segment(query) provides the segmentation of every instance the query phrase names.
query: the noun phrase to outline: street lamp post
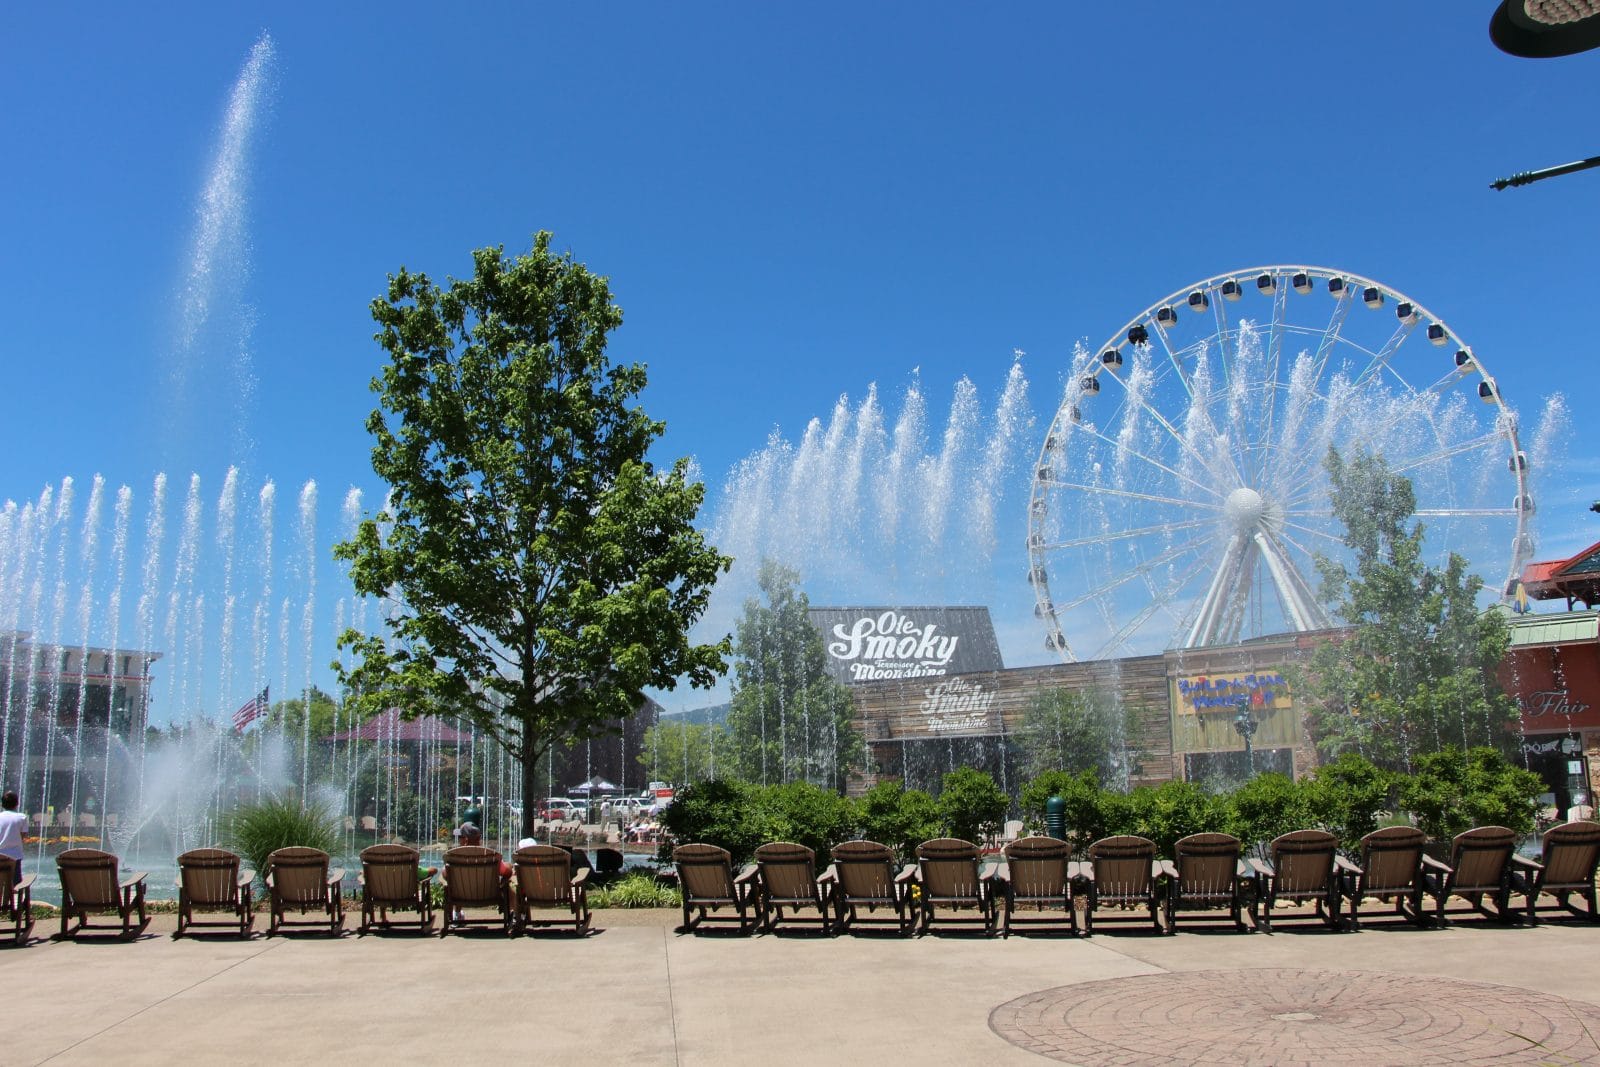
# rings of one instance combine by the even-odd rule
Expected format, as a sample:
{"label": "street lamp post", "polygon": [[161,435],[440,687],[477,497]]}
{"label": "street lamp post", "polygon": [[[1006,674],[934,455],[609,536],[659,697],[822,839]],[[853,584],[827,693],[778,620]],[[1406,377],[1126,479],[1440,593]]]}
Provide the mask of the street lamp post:
{"label": "street lamp post", "polygon": [[1255,771],[1253,748],[1253,738],[1259,726],[1248,706],[1241,706],[1234,718],[1233,723],[1234,728],[1244,741],[1248,775],[1253,778]]}

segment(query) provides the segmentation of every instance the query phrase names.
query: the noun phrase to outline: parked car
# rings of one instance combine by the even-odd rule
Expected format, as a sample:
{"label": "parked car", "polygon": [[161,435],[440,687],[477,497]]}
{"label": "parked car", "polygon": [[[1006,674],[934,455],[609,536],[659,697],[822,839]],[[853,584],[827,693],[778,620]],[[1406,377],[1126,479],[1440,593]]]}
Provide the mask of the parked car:
{"label": "parked car", "polygon": [[551,797],[545,799],[541,804],[539,811],[539,817],[549,821],[568,821],[581,820],[584,816],[584,810],[580,803],[564,797]]}

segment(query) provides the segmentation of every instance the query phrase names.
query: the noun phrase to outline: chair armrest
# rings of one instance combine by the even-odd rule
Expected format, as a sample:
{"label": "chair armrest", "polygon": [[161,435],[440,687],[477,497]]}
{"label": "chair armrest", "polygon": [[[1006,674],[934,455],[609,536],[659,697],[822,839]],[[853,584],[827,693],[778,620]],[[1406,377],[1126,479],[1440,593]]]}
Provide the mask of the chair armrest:
{"label": "chair armrest", "polygon": [[830,864],[821,875],[817,877],[818,884],[825,884],[829,885],[837,883],[838,879],[837,869],[835,865]]}
{"label": "chair armrest", "polygon": [[1245,860],[1257,876],[1271,878],[1275,878],[1275,871],[1269,862],[1252,857]]}
{"label": "chair armrest", "polygon": [[18,891],[30,888],[34,881],[36,875],[30,872],[14,883],[13,890]]}
{"label": "chair armrest", "polygon": [[419,875],[418,880],[419,884],[430,884],[434,879],[437,872],[436,872]]}
{"label": "chair armrest", "polygon": [[331,887],[339,884],[342,880],[346,871],[342,868],[333,868],[328,872],[327,885]]}
{"label": "chair armrest", "polygon": [[1153,876],[1160,877],[1165,877],[1176,880],[1179,876],[1175,865],[1171,860],[1163,859],[1158,859],[1153,870]]}
{"label": "chair armrest", "polygon": [[236,882],[237,886],[242,888],[252,883],[255,877],[256,872],[253,870],[241,870],[238,875]]}
{"label": "chair armrest", "polygon": [[147,872],[136,872],[119,883],[119,889],[127,889],[143,883],[147,876]]}
{"label": "chair armrest", "polygon": [[572,878],[570,884],[575,887],[585,885],[591,870],[589,867],[583,867],[578,869]]}
{"label": "chair armrest", "polygon": [[1336,854],[1334,858],[1335,866],[1336,870],[1342,871],[1347,873],[1359,875],[1364,873],[1361,867],[1357,865],[1345,858]]}
{"label": "chair armrest", "polygon": [[901,883],[916,882],[919,872],[916,864],[906,864],[902,869],[895,877],[895,883]]}
{"label": "chair armrest", "polygon": [[740,884],[749,882],[755,879],[758,873],[759,867],[755,864],[746,864],[735,878],[735,882]]}
{"label": "chair armrest", "polygon": [[1439,872],[1447,874],[1453,873],[1453,868],[1446,864],[1424,853],[1422,857],[1422,865],[1426,868],[1431,868]]}
{"label": "chair armrest", "polygon": [[1543,864],[1526,857],[1513,853],[1510,859],[1512,864],[1521,867],[1530,872],[1535,872],[1543,870]]}

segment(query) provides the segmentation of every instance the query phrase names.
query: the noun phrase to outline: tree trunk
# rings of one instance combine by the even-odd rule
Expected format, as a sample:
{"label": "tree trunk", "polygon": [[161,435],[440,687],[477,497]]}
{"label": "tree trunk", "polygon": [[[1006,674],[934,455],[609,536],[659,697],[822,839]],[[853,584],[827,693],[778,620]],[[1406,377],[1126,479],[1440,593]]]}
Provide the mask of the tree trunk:
{"label": "tree trunk", "polygon": [[521,837],[532,837],[534,833],[534,825],[539,799],[536,788],[536,771],[538,754],[526,755],[526,749],[522,765],[522,798]]}

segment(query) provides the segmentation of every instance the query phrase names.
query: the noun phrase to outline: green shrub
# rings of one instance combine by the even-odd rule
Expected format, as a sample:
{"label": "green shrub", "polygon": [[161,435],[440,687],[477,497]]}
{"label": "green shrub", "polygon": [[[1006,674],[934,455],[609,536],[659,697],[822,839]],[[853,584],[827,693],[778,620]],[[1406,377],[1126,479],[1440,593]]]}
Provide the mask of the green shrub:
{"label": "green shrub", "polygon": [[1156,787],[1142,786],[1130,792],[1125,810],[1119,811],[1113,805],[1110,832],[1132,834],[1145,837],[1155,842],[1161,854],[1169,856],[1176,841],[1193,833],[1226,831],[1232,819],[1227,804],[1190,782],[1168,781]]}
{"label": "green shrub", "polygon": [[856,824],[856,810],[849,800],[831,789],[801,781],[759,790],[758,801],[770,814],[762,822],[772,833],[770,840],[784,840],[806,845],[816,853],[819,868],[826,865],[832,846],[851,837]]}
{"label": "green shrub", "polygon": [[1378,828],[1382,815],[1390,806],[1390,796],[1395,786],[1394,776],[1357,753],[1347,752],[1316,770],[1315,775],[1304,783],[1315,821],[1339,836],[1343,847],[1352,851],[1357,850],[1362,837]]}
{"label": "green shrub", "polygon": [[607,886],[591,890],[587,897],[591,908],[668,908],[681,906],[681,894],[675,887],[660,884],[653,874],[639,872],[630,874]]}
{"label": "green shrub", "polygon": [[[680,843],[702,842],[716,845],[729,851],[735,864],[749,863],[757,846],[777,837],[778,826],[774,825],[770,809],[759,802],[761,787],[731,779],[718,779],[693,783],[677,792],[673,801],[662,814],[662,825],[672,839]],[[670,859],[670,845],[663,843],[663,859]]]}
{"label": "green shrub", "polygon": [[264,878],[268,858],[275,849],[296,846],[315,848],[331,853],[339,847],[340,837],[335,819],[326,808],[314,802],[304,803],[286,794],[242,806],[234,811],[224,824],[221,836],[226,846],[239,854]]}
{"label": "green shrub", "polygon": [[1474,826],[1501,825],[1523,834],[1532,831],[1536,809],[1535,799],[1545,788],[1539,776],[1514,765],[1498,750],[1482,746],[1465,753],[1451,745],[1415,759],[1413,774],[1402,782],[1399,802],[1416,817],[1418,825],[1433,838],[1443,841]]}
{"label": "green shrub", "polygon": [[1283,774],[1267,772],[1247,781],[1222,799],[1223,804],[1231,816],[1229,831],[1240,838],[1247,850],[1255,846],[1261,855],[1266,844],[1281,834],[1318,825],[1312,808],[1310,792],[1306,783],[1297,783]]}
{"label": "green shrub", "polygon": [[1010,798],[998,786],[991,775],[975,768],[965,767],[949,772],[944,776],[938,804],[943,830],[948,836],[978,843],[999,832],[1003,825],[1010,807]]}
{"label": "green shrub", "polygon": [[1021,804],[1027,830],[1036,833],[1045,833],[1045,804],[1051,796],[1059,796],[1063,799],[1066,837],[1080,852],[1094,841],[1109,834],[1113,821],[1125,821],[1121,815],[1126,805],[1125,794],[1102,789],[1094,770],[1073,774],[1064,771],[1048,771],[1023,786]]}
{"label": "green shrub", "polygon": [[903,861],[910,861],[918,844],[941,835],[943,822],[938,803],[931,795],[919,790],[906,790],[900,781],[892,780],[879,783],[870,789],[856,805],[856,830],[862,838],[876,841],[894,848]]}

